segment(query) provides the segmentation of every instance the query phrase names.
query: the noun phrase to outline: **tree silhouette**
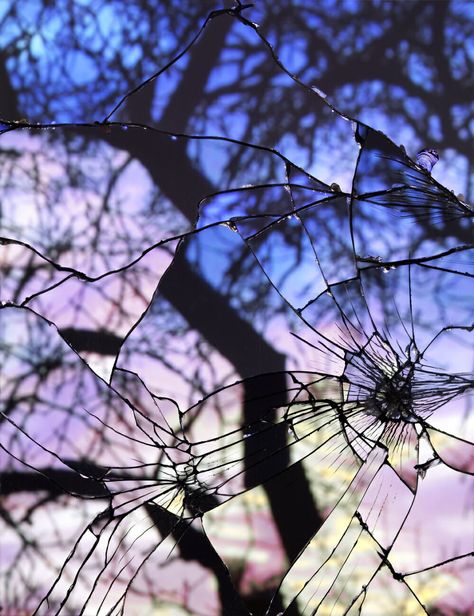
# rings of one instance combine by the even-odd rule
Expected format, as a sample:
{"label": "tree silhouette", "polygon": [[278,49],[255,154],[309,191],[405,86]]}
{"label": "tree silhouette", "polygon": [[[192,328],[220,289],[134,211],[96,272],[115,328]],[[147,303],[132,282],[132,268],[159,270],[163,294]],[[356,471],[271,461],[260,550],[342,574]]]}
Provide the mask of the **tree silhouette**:
{"label": "tree silhouette", "polygon": [[[468,437],[471,381],[466,370],[472,315],[467,289],[472,275],[472,175],[470,165],[470,15],[466,4],[441,2],[303,4],[295,1],[273,3],[111,2],[98,7],[40,2],[27,12],[18,2],[4,8],[0,81],[2,216],[2,519],[8,546],[2,594],[4,613],[132,613],[170,605],[191,614],[306,613],[367,609],[394,580],[402,582],[389,607],[397,614],[412,600],[423,614],[434,596],[419,589],[431,581],[463,579],[462,566],[444,574],[445,562],[462,565],[471,548],[443,543],[444,556],[396,566],[390,554],[420,498],[420,478],[439,462],[455,477],[472,474],[472,446]],[[235,559],[225,555],[217,529],[233,517],[250,532]],[[441,158],[431,177],[412,161],[420,146],[440,144]],[[258,542],[268,539],[275,566],[249,580]],[[392,507],[402,519],[382,541],[373,518],[387,520],[390,497],[404,503]],[[448,429],[430,415],[456,409]],[[309,572],[307,562],[324,554],[327,558]],[[339,519],[347,522],[347,533],[336,539]],[[376,128],[405,143],[401,149]],[[419,458],[422,443],[434,457]],[[363,554],[364,540],[374,547],[370,556]]]}

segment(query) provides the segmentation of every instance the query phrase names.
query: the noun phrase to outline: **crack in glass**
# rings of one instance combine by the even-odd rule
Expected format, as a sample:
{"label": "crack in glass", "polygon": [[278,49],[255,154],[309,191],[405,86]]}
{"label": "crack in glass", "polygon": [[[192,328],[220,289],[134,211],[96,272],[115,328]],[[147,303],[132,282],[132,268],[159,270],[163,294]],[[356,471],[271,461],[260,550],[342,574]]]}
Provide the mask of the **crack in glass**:
{"label": "crack in glass", "polygon": [[[288,43],[279,7],[233,2],[174,12],[176,3],[116,3],[127,13],[117,22],[104,6],[92,19],[85,4],[74,8],[63,24],[64,34],[83,27],[84,47],[69,48],[49,2],[35,6],[36,34],[12,5],[5,12],[4,54],[21,40],[28,53],[14,55],[0,70],[6,93],[0,126],[0,182],[2,187],[0,249],[1,526],[4,549],[0,571],[1,614],[73,615],[163,614],[301,616],[317,614],[469,614],[474,602],[468,579],[472,563],[472,478],[474,474],[472,301],[474,209],[465,195],[450,190],[451,170],[439,175],[446,149],[412,144],[413,158],[378,128],[387,118],[365,121],[375,103],[376,81],[359,108],[348,103],[345,81],[368,67],[330,53],[352,38],[343,18],[336,37],[329,5],[311,9],[292,2],[285,16],[302,38]],[[400,7],[369,5],[381,13],[364,43],[369,54],[389,21],[385,50],[407,55],[396,29],[415,19],[415,3]],[[451,35],[462,14],[459,4],[426,3],[426,18],[443,24],[458,65],[436,69],[462,73],[461,49]],[[434,70],[424,53],[414,50],[406,73],[415,85]],[[71,72],[62,92],[50,98],[56,64]],[[321,50],[315,62],[309,60],[308,31],[316,22],[329,30],[314,31]],[[363,2],[351,11],[355,31],[371,19]],[[342,89],[329,96],[327,65],[342,79]],[[21,76],[29,52],[33,72],[22,80],[9,72],[12,61]],[[419,43],[422,51],[440,35],[435,26]],[[30,83],[34,75],[45,87],[34,100]],[[56,46],[45,47],[47,23]],[[144,63],[132,71],[135,53]],[[413,126],[414,102],[405,126]],[[463,144],[455,163],[462,169]],[[104,119],[91,120],[91,107]]]}

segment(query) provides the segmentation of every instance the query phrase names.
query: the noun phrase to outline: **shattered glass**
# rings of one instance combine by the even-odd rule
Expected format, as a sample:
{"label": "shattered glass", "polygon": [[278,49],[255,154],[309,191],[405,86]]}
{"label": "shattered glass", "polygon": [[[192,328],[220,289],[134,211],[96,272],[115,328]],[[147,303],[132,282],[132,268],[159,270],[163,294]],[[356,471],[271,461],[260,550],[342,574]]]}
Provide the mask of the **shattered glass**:
{"label": "shattered glass", "polygon": [[[31,114],[27,119],[5,112],[0,125],[1,238],[0,253],[1,532],[0,587],[1,616],[180,614],[206,615],[469,614],[474,607],[471,578],[474,544],[473,300],[473,208],[467,196],[455,192],[425,157],[396,144],[365,117],[374,101],[358,116],[346,105],[347,92],[325,95],[325,48],[310,71],[307,52],[272,27],[272,6],[205,2],[198,12],[187,4],[178,17],[173,2],[148,3],[149,21],[127,4],[119,26],[102,6],[96,15],[98,32],[89,23],[87,3],[77,5],[63,34],[46,1],[27,16],[5,10],[5,50],[19,39],[39,59],[27,79],[11,78],[8,83]],[[63,53],[72,76],[60,100],[30,88],[33,79],[53,80]],[[130,55],[151,46],[161,63],[152,64],[150,51],[131,80],[125,50],[113,51],[127,34]],[[83,23],[94,52],[67,50],[67,28]],[[307,9],[295,1],[287,8],[296,28]],[[463,15],[460,2],[449,13],[448,33]],[[332,2],[306,19],[328,19]],[[392,15],[394,22],[410,15],[416,2]],[[360,3],[354,28],[364,22],[367,3]],[[428,61],[409,66],[414,82]],[[59,37],[61,45],[48,53],[47,37]],[[93,69],[94,53],[105,63]],[[313,133],[322,124],[326,138]],[[36,35],[27,20],[38,22]]]}

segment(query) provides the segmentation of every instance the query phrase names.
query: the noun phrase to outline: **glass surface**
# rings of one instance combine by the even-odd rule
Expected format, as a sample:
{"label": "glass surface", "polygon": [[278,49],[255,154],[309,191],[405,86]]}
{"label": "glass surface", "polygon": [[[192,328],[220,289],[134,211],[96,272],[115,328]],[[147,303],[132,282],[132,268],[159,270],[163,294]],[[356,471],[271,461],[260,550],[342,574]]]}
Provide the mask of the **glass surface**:
{"label": "glass surface", "polygon": [[279,615],[361,615],[471,614],[474,606],[471,576],[474,547],[473,280],[472,77],[474,12],[472,2],[262,1],[257,3],[167,0],[91,2],[5,1],[0,8],[0,409],[0,601],[3,616]]}

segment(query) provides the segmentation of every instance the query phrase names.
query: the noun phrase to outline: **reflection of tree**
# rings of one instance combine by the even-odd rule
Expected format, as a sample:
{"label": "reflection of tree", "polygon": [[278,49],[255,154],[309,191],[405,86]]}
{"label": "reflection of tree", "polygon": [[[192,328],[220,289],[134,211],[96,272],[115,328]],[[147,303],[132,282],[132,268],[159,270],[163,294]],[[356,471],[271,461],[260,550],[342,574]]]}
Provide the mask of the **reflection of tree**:
{"label": "reflection of tree", "polygon": [[[12,161],[27,176],[32,192],[44,200],[46,227],[61,229],[58,235],[29,241],[52,262],[69,267],[64,273],[25,247],[19,258],[14,246],[5,266],[9,300],[17,301],[59,283],[72,272],[71,278],[29,305],[58,324],[63,337],[88,360],[95,355],[115,357],[124,338],[150,302],[154,285],[175,251],[175,243],[166,243],[149,252],[157,259],[143,260],[128,270],[119,270],[157,242],[192,229],[199,201],[217,190],[242,185],[255,165],[259,183],[273,182],[283,161],[248,148],[224,149],[224,160],[209,173],[205,150],[180,137],[170,145],[170,137],[144,129],[105,126],[77,127],[48,134],[48,149],[59,171],[43,190],[42,174],[48,175],[50,162],[39,162],[46,139],[33,130],[25,141],[38,142],[38,149],[29,160],[28,146],[6,151],[5,175]],[[457,8],[447,3],[361,4],[355,13],[302,6],[295,2],[264,6],[259,24],[279,54],[306,83],[316,83],[342,109],[359,116],[372,108],[384,108],[385,117],[417,130],[416,144],[441,141],[463,160],[467,153],[468,75],[462,72],[469,55],[453,34],[464,27]],[[15,120],[92,120],[104,116],[122,95],[162,65],[187,43],[212,3],[142,3],[117,2],[109,6],[109,16],[91,14],[90,8],[78,8],[66,17],[48,3],[37,11],[34,35],[26,17],[12,5],[5,15],[6,33],[0,73],[3,93],[0,116]],[[212,20],[184,64],[160,77],[129,98],[112,119],[141,123],[176,132],[230,135],[248,141],[282,148],[291,159],[292,146],[305,163],[321,162],[319,146],[326,157],[345,148],[339,144],[342,128],[333,125],[329,108],[315,106],[315,98],[276,79],[278,69],[251,30],[225,15]],[[118,364],[126,367],[128,356],[136,352],[188,384],[191,402],[240,376],[243,380],[241,424],[255,425],[260,420],[262,391],[273,409],[287,406],[287,358],[232,300],[240,295],[253,264],[240,255],[229,256],[227,269],[234,271],[236,286],[225,295],[201,274],[198,261],[182,249],[162,279],[152,308],[144,319],[163,318],[163,336],[157,341],[137,328],[124,345]],[[285,475],[286,491],[276,479],[264,483],[266,496],[288,560],[293,561],[322,521],[301,463],[295,463]],[[86,497],[106,495],[99,483],[74,474],[81,464],[87,478],[95,461],[79,451],[68,469],[40,468],[49,481],[35,480],[24,470],[7,469],[5,494],[33,493],[34,508],[44,507],[63,490]],[[194,559],[212,571],[218,581],[222,603],[235,601],[222,568],[197,524],[179,540],[183,521],[148,507],[149,516],[163,538],[171,531],[182,559]],[[442,216],[434,221],[425,217],[415,219],[418,246],[435,238],[442,249],[450,237],[467,242],[464,221]],[[269,446],[264,437],[244,440],[244,459],[250,459],[264,446],[279,452],[278,469],[290,465],[286,427],[282,424]],[[295,268],[301,264],[304,236],[283,223],[274,234],[294,255]],[[128,216],[125,183],[131,170],[147,184],[136,212]],[[49,357],[39,366],[33,365],[20,377],[66,375],[67,363],[47,364]],[[327,244],[336,241],[341,208],[335,203],[325,217]],[[185,372],[171,351],[175,337],[182,336],[181,357],[202,367]],[[6,413],[14,419],[21,401],[13,383]],[[259,484],[258,469],[246,467],[245,485],[249,488]],[[358,211],[361,236],[372,213],[366,203]],[[78,218],[73,217],[75,204],[90,199],[98,201]],[[66,283],[71,285],[68,309],[56,310]],[[29,395],[29,413],[36,412],[38,383]],[[256,294],[265,305],[267,292],[258,280]],[[334,160],[344,171],[350,170],[352,153],[344,161]],[[117,420],[133,433],[133,421],[121,415]],[[226,359],[225,374],[218,373],[218,355]],[[48,32],[52,18],[61,25],[54,34]],[[433,77],[418,83],[421,71],[430,71]],[[94,280],[105,272],[117,269],[116,275]],[[65,197],[72,200],[64,221]],[[78,411],[73,405],[65,411],[74,417]],[[271,423],[277,416],[268,412],[264,420]],[[53,37],[46,48],[40,37]],[[132,298],[139,307],[128,310]],[[107,232],[118,219],[115,233]],[[262,197],[261,212],[269,206]],[[5,509],[4,521],[13,523]],[[87,274],[77,277],[71,268]],[[352,250],[340,244],[339,252]],[[189,289],[196,295],[190,304]]]}
{"label": "reflection of tree", "polygon": [[[315,83],[341,109],[354,115],[383,110],[383,116],[397,122],[397,130],[411,125],[417,145],[438,142],[464,156],[469,156],[471,61],[466,45],[471,24],[465,5],[447,2],[363,3],[356,7],[340,6],[335,14],[330,4],[313,7],[295,1],[263,4],[255,18],[286,64],[307,83]],[[170,2],[148,3],[115,2],[94,14],[84,5],[66,17],[48,3],[39,7],[36,14],[23,11],[16,2],[4,11],[1,117],[16,119],[46,120],[54,116],[55,120],[93,119],[104,116],[123,93],[140,83],[185,46],[211,7],[213,3]],[[270,91],[267,83],[277,75],[277,68],[264,60],[264,49],[242,31],[227,41],[233,46],[225,51],[223,46],[233,21],[223,18],[215,28],[211,25],[200,44],[193,49],[187,66],[194,78],[183,80],[171,99],[181,104],[166,105],[169,88],[150,89],[132,101],[139,121],[161,120],[162,126],[177,130],[208,115],[212,125],[233,123],[235,131],[247,126],[242,136],[248,140],[275,142],[279,135],[291,134],[309,159],[313,153],[315,131],[324,139],[325,118],[315,119],[311,100],[300,96],[295,100],[284,86]],[[95,83],[105,74],[108,79],[100,90]],[[214,72],[212,86],[205,88],[209,73]]]}
{"label": "reflection of tree", "polygon": [[[397,121],[397,128],[410,126],[421,144],[436,142],[442,143],[443,149],[452,148],[465,156],[469,156],[468,122],[470,99],[470,58],[464,46],[471,25],[463,6],[445,2],[417,2],[401,3],[391,2],[375,6],[370,3],[361,3],[356,7],[339,7],[335,19],[329,19],[325,7],[301,6],[292,10],[285,7],[271,15],[271,27],[277,49],[282,48],[287,41],[300,41],[297,72],[308,83],[314,83],[331,97],[340,109],[359,116],[381,109],[393,120]],[[457,114],[462,108],[468,115]],[[280,19],[284,11],[286,19]]]}

